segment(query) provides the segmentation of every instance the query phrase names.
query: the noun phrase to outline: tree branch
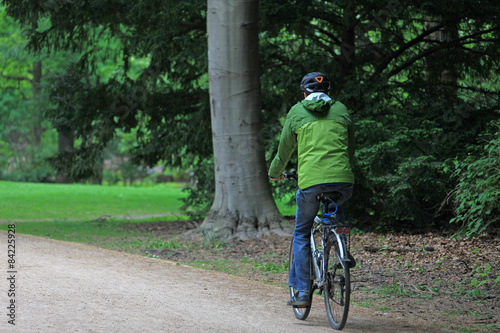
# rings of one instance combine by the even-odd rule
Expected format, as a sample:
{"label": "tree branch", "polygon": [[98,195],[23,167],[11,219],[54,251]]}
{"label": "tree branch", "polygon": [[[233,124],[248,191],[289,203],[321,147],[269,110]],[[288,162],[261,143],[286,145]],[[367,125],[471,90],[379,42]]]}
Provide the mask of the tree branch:
{"label": "tree branch", "polygon": [[338,60],[340,56],[338,54],[337,55],[333,49],[326,45],[322,42],[315,36],[310,36],[311,39],[319,46],[324,49],[327,53],[331,54],[334,59]]}
{"label": "tree branch", "polygon": [[4,75],[2,72],[1,76],[6,79],[20,81],[24,81],[33,82],[31,81],[33,80],[26,77],[22,77],[16,76]]}
{"label": "tree branch", "polygon": [[376,76],[380,74],[389,64],[393,60],[397,58],[402,55],[405,51],[424,40],[424,38],[433,33],[444,27],[445,26],[441,24],[434,27],[425,31],[421,34],[401,47],[395,52],[385,59],[376,69],[372,76]]}
{"label": "tree branch", "polygon": [[331,39],[336,43],[334,44],[340,45],[342,44],[341,40],[337,38],[337,37],[325,30],[321,28],[317,27],[315,28],[321,33],[325,35]]}

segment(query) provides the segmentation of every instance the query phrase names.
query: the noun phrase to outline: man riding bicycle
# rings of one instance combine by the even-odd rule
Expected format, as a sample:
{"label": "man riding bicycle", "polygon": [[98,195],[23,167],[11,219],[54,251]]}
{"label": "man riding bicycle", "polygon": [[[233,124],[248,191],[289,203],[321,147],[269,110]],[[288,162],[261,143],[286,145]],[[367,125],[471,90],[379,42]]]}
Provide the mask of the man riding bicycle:
{"label": "man riding bicycle", "polygon": [[319,207],[318,194],[335,191],[341,193],[341,197],[337,202],[339,209],[337,213],[337,219],[338,223],[344,223],[344,216],[342,204],[352,196],[354,177],[352,169],[354,157],[354,136],[353,123],[347,107],[327,95],[331,84],[328,78],[324,74],[317,72],[308,73],[302,80],[300,87],[304,94],[304,99],[293,106],[288,113],[281,135],[277,154],[271,163],[269,174],[272,180],[280,181],[284,179],[283,173],[293,152],[298,148],[298,190],[296,196],[297,209],[296,214],[296,223],[293,235],[294,262],[289,274],[289,286],[299,290],[298,294],[294,295],[287,304],[295,306],[308,306],[312,303],[308,288],[310,276],[311,257],[310,238],[311,228]]}

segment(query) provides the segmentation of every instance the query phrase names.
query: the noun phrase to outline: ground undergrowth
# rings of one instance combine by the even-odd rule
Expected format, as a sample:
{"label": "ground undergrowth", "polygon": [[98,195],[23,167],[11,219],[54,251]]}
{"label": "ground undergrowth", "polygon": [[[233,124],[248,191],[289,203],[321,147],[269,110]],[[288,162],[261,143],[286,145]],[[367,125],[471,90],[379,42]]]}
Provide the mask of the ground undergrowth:
{"label": "ground undergrowth", "polygon": [[[354,305],[371,308],[376,314],[399,313],[403,316],[416,316],[437,326],[461,332],[500,332],[500,273],[498,269],[500,262],[500,237],[493,235],[485,235],[473,240],[453,239],[446,235],[429,232],[416,234],[402,233],[360,233],[351,236],[352,252],[357,261],[357,266],[351,273],[354,281],[352,301]],[[247,241],[236,240],[227,242],[217,238],[215,234],[206,233],[198,239],[186,241],[179,236],[196,225],[191,222],[169,222],[165,223],[134,223],[127,226],[131,230],[150,233],[150,240],[130,251],[207,269],[216,270],[286,287],[288,264],[289,237],[267,236]]]}

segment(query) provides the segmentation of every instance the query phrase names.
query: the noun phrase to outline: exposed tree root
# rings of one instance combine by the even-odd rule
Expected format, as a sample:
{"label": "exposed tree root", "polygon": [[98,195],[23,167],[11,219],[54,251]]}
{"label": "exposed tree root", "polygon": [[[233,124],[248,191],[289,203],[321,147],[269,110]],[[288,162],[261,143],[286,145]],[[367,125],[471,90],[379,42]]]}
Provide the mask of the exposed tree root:
{"label": "exposed tree root", "polygon": [[214,239],[229,240],[235,239],[248,240],[252,238],[260,238],[264,236],[276,235],[283,236],[291,236],[293,228],[287,220],[279,214],[271,217],[241,217],[227,211],[223,214],[213,213],[209,213],[203,222],[198,228],[189,231],[182,236],[183,239],[191,239],[201,237]]}

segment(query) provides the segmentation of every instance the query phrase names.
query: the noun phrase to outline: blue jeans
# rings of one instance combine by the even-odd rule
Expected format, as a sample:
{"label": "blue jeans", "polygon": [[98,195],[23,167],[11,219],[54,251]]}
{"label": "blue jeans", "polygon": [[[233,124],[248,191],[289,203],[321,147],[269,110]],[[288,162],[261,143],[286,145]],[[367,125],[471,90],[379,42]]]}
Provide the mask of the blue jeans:
{"label": "blue jeans", "polygon": [[310,278],[311,256],[310,237],[312,225],[319,209],[319,202],[316,198],[320,193],[336,191],[341,193],[341,199],[337,202],[339,208],[336,214],[337,221],[344,224],[345,220],[342,204],[352,196],[353,188],[353,184],[347,183],[332,183],[330,184],[323,184],[312,186],[303,190],[299,189],[296,195],[296,202],[297,206],[296,217],[296,223],[293,235],[294,239],[293,241],[294,261],[291,268],[289,278],[289,286],[294,288],[303,293],[308,291],[308,286]]}

